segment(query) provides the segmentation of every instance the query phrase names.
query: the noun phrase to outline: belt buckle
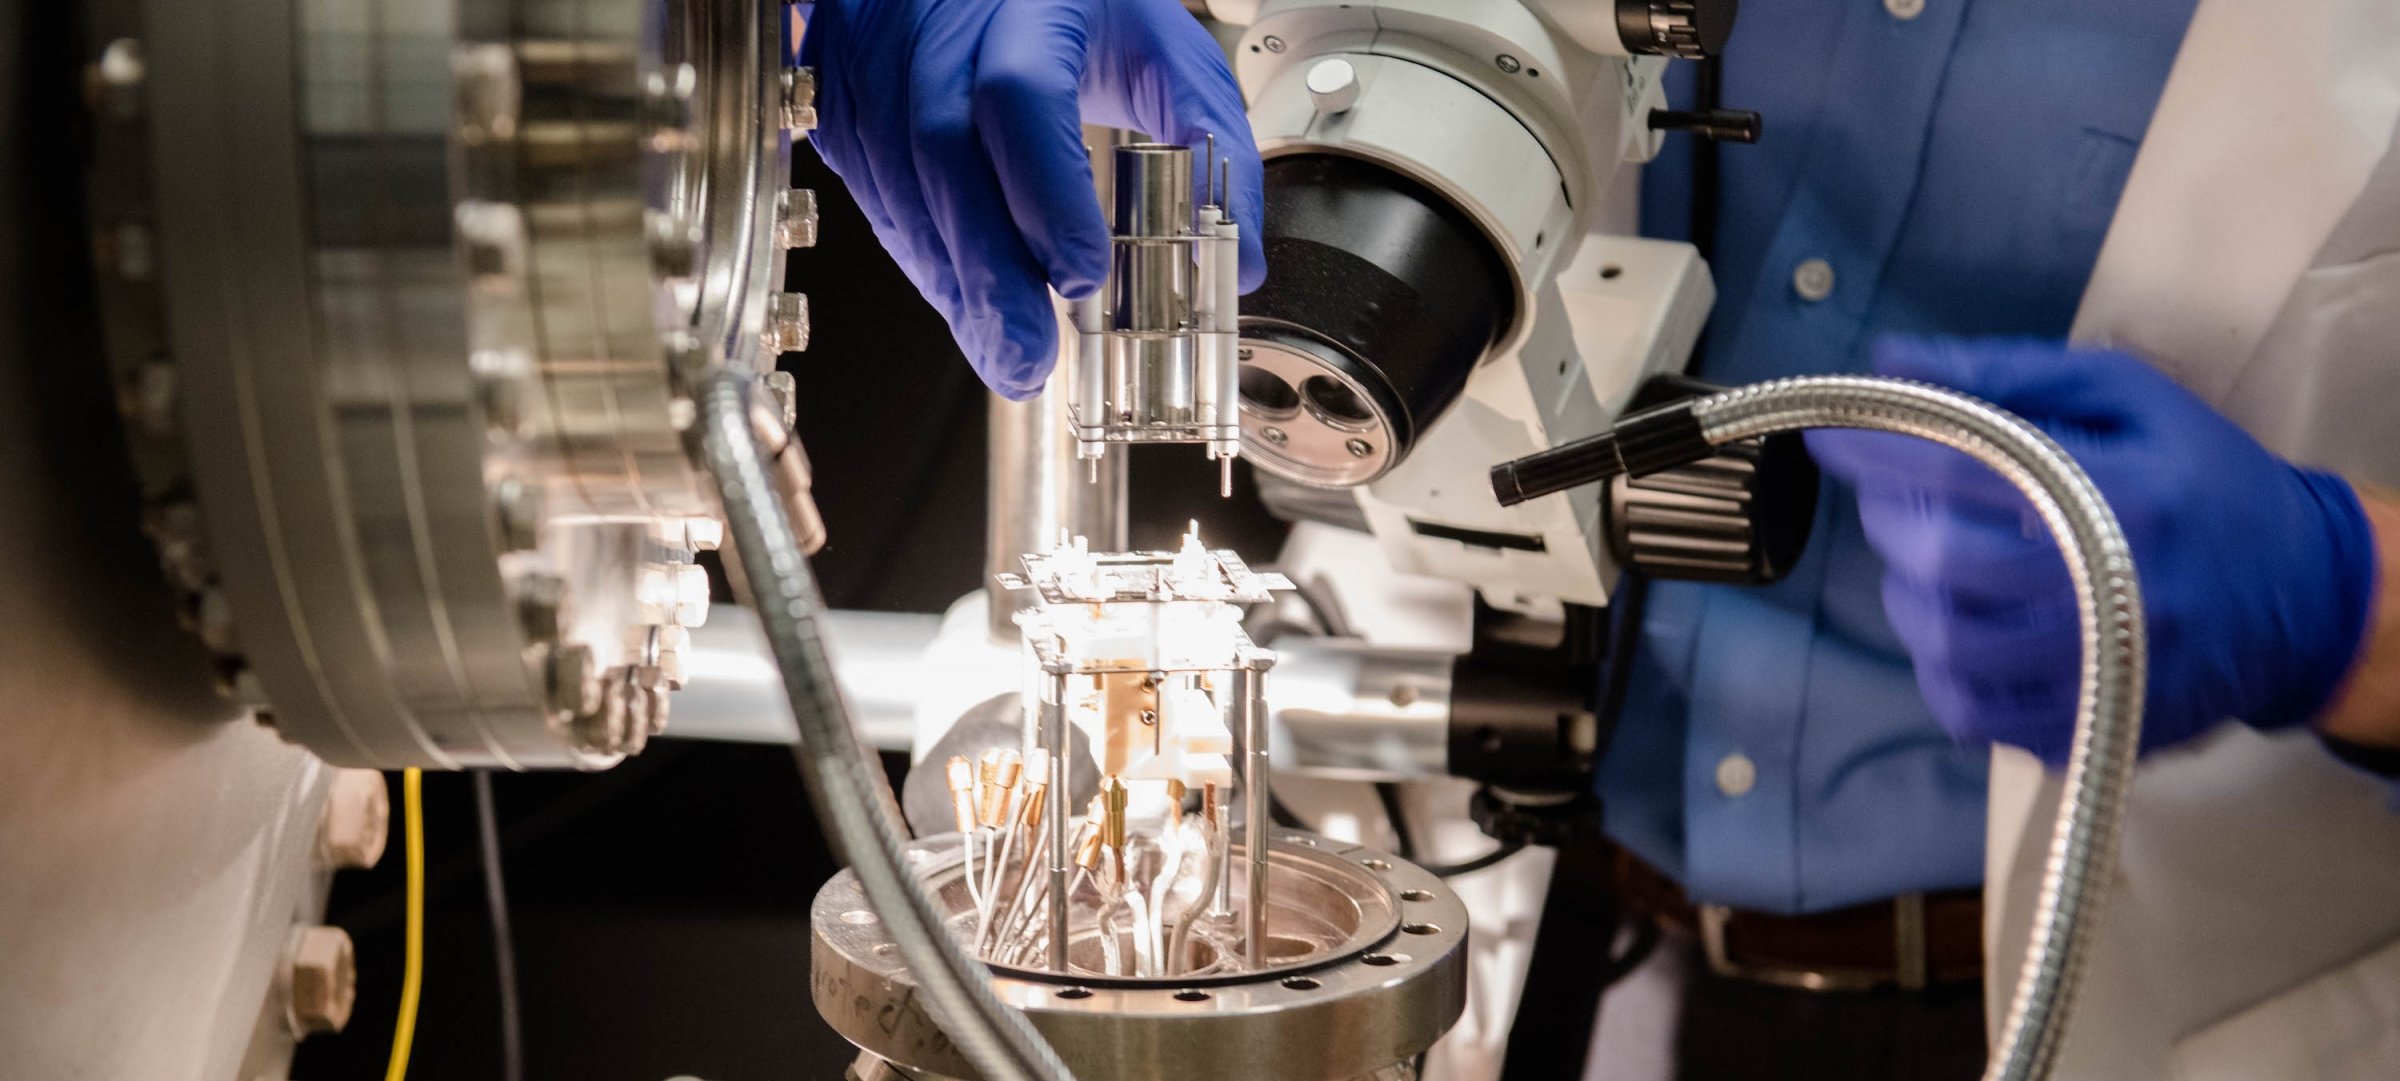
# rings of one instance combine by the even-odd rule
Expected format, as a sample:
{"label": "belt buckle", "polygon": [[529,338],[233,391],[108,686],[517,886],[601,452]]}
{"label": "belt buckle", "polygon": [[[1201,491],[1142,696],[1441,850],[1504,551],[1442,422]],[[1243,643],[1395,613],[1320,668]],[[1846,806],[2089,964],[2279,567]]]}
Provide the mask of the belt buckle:
{"label": "belt buckle", "polygon": [[1734,913],[1730,906],[1709,903],[1696,906],[1699,935],[1708,968],[1716,975],[1780,987],[1819,993],[1870,991],[1889,985],[1913,992],[1929,986],[1930,964],[1924,893],[1906,893],[1892,899],[1896,969],[1888,971],[1747,964],[1732,957],[1727,945],[1726,928]]}

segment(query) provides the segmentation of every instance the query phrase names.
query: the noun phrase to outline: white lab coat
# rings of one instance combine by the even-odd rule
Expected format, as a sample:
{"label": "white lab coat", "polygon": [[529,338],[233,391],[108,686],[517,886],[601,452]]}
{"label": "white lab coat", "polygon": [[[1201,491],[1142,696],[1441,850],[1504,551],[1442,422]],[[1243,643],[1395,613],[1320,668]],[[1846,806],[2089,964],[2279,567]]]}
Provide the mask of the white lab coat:
{"label": "white lab coat", "polygon": [[[2400,147],[2400,3],[2393,0],[2201,0],[2130,179],[2074,327],[2077,340],[2125,347],[2154,360],[2285,456],[2382,484],[2400,483]],[[2306,732],[2268,737],[2231,725],[2196,747],[2153,757],[2137,775],[2113,894],[2055,1076],[2063,1081],[2359,1081],[2400,1079],[2400,816],[2394,788],[2339,765]],[[2004,1011],[2023,949],[2060,785],[2026,754],[2004,751],[1994,757],[1989,863],[1992,1020]]]}

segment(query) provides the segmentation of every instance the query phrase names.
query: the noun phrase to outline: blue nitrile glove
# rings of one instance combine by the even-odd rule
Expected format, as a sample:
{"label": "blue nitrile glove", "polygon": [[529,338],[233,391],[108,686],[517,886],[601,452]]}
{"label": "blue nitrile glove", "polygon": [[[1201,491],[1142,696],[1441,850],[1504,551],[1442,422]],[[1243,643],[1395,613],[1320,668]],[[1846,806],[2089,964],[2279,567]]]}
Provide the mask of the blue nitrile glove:
{"label": "blue nitrile glove", "polygon": [[[2148,622],[2150,667],[2142,743],[2145,750],[2178,743],[2230,717],[2267,729],[2306,723],[2326,707],[2359,650],[2376,577],[2372,530],[2351,487],[2337,476],[2297,468],[2268,452],[2241,429],[2153,367],[2126,354],[2019,340],[1885,339],[1874,350],[1876,372],[1958,388],[2022,416],[2054,437],[2093,479],[2124,528],[2133,553]],[[1856,487],[1865,535],[1887,564],[1882,597],[1892,625],[1912,656],[1919,686],[1936,717],[1961,741],[2018,744],[2056,766],[2070,753],[2079,668],[2077,616],[2064,561],[2031,506],[2004,479],[1958,452],[1913,438],[1854,431],[1811,431],[1807,442],[1822,467]]]}
{"label": "blue nitrile glove", "polygon": [[[1231,207],[1241,231],[1241,286],[1246,292],[1263,281],[1261,165],[1236,82],[1217,43],[1176,0],[821,0],[807,17],[800,58],[818,74],[818,150],[844,181],[887,250],[942,315],[979,375],[1001,394],[1021,400],[1038,392],[1056,359],[1056,329],[1046,285],[1077,299],[1101,287],[1108,260],[1109,229],[1097,201],[1080,125],[1088,121],[1198,148],[1213,133],[1219,158],[1230,158]],[[1194,164],[1196,190],[1210,172]]]}

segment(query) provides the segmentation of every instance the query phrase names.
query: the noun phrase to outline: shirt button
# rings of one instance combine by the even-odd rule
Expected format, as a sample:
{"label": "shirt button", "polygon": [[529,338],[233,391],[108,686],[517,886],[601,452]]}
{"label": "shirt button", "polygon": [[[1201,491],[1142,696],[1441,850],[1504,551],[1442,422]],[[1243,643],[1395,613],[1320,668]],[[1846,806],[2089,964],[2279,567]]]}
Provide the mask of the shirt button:
{"label": "shirt button", "polygon": [[1893,17],[1903,20],[1912,20],[1924,11],[1925,0],[1884,0],[1884,6]]}
{"label": "shirt button", "polygon": [[1810,302],[1822,301],[1833,292],[1835,281],[1834,270],[1826,260],[1819,258],[1810,258],[1798,264],[1793,271],[1792,281],[1795,292],[1803,299]]}
{"label": "shirt button", "polygon": [[1757,769],[1755,763],[1745,755],[1738,752],[1727,756],[1718,763],[1715,772],[1715,782],[1721,793],[1728,797],[1741,797],[1754,789],[1757,779]]}

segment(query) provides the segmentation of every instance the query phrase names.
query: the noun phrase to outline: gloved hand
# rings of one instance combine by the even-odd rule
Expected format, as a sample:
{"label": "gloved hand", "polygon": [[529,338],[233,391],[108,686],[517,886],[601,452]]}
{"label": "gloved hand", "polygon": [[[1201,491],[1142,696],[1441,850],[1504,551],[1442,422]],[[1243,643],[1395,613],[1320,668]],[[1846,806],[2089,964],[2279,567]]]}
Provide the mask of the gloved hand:
{"label": "gloved hand", "polygon": [[[1098,206],[1080,124],[1089,121],[1196,147],[1214,133],[1218,156],[1230,159],[1231,208],[1241,231],[1241,287],[1247,292],[1263,281],[1261,165],[1236,82],[1217,43],[1176,0],[821,0],[807,17],[800,58],[818,74],[818,150],[846,184],[883,244],[946,320],[978,374],[1001,394],[1021,400],[1038,392],[1055,360],[1056,327],[1045,283],[1072,299],[1100,288],[1108,261],[1109,229]],[[1210,173],[1194,166],[1196,190]]]}
{"label": "gloved hand", "polygon": [[[2027,341],[1887,339],[1873,353],[1876,372],[1950,386],[2016,413],[2050,433],[2089,474],[2116,513],[2131,545],[2148,619],[2150,669],[2142,741],[2144,750],[2175,744],[2231,717],[2264,729],[2307,723],[2327,706],[2359,650],[2377,575],[2371,528],[2351,487],[2339,477],[2293,467],[2159,371],[2132,356]],[[1916,439],[1879,433],[1823,430],[1806,433],[1820,466],[1857,487],[1864,533],[1887,564],[1882,593],[1887,616],[1913,658],[1918,685],[1937,718],[1962,742],[1998,741],[2025,747],[2055,766],[2070,753],[2079,668],[2077,617],[2064,561],[2029,503],[2002,478],[1958,452]]]}

